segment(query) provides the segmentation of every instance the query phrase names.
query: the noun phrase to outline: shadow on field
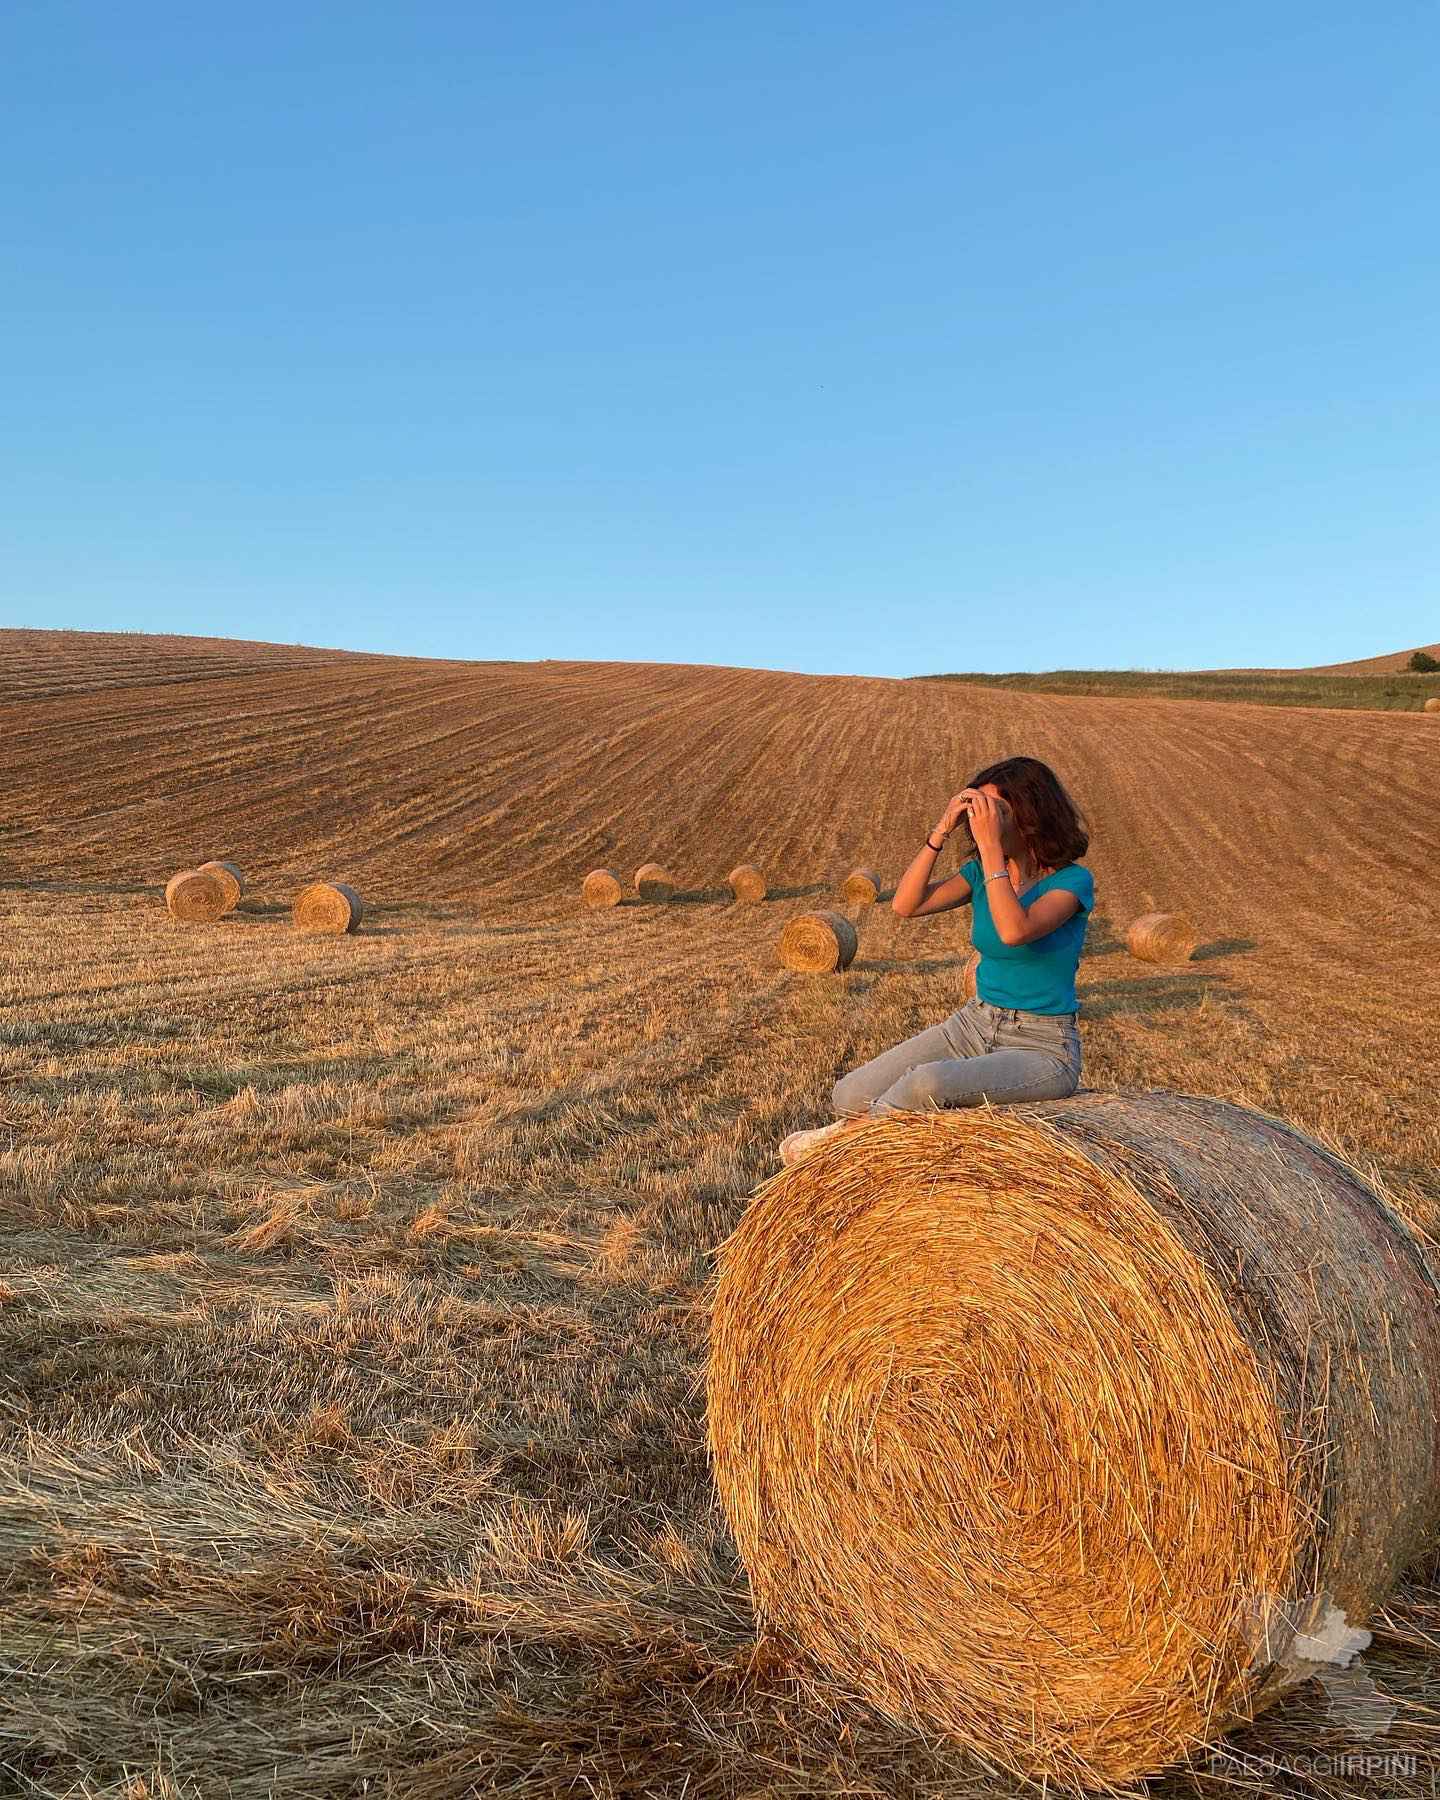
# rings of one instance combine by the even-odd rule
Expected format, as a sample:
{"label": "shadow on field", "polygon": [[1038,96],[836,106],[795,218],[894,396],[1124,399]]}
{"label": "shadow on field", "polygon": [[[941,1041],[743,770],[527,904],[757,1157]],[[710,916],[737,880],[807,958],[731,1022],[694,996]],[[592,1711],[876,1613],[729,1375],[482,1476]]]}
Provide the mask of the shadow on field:
{"label": "shadow on field", "polygon": [[0,893],[55,895],[79,898],[146,896],[164,902],[164,882],[144,881],[130,882],[98,877],[94,879],[79,879],[45,878],[0,880]]}
{"label": "shadow on field", "polygon": [[616,908],[634,908],[652,910],[661,910],[674,905],[729,902],[734,898],[728,887],[723,889],[696,889],[677,891],[665,899],[647,899],[638,895],[624,895],[616,904]]}
{"label": "shadow on field", "polygon": [[1087,960],[1093,957],[1128,952],[1128,946],[1124,935],[1117,936],[1108,918],[1101,915],[1092,915],[1085,935],[1083,955]]}
{"label": "shadow on field", "polygon": [[[685,890],[676,892],[668,904],[718,903],[729,904],[752,904],[736,902],[735,897],[729,885],[721,887]],[[769,889],[765,895],[762,904],[772,901],[813,896],[827,891],[827,884],[819,881],[808,885]]]}
{"label": "shadow on field", "polygon": [[1199,983],[1174,974],[1157,974],[1126,979],[1077,984],[1077,997],[1081,1003],[1083,1020],[1087,1022],[1120,1014],[1143,1016],[1148,1013],[1160,1013],[1196,1007],[1208,998],[1213,1001],[1217,988],[1229,993],[1228,985],[1211,981]]}
{"label": "shadow on field", "polygon": [[964,967],[971,954],[968,950],[962,955],[927,958],[895,959],[858,957],[850,966],[850,972],[882,972],[912,974],[926,974]]}
{"label": "shadow on field", "polygon": [[[1129,955],[1128,940],[1124,934],[1116,935],[1107,919],[1094,918],[1086,936],[1084,952],[1085,959],[1115,954]],[[1216,957],[1247,952],[1258,948],[1258,941],[1247,938],[1231,937],[1216,940],[1196,947],[1189,961],[1200,961]]]}
{"label": "shadow on field", "polygon": [[398,1061],[389,1055],[358,1055],[350,1056],[322,1056],[306,1060],[233,1064],[205,1063],[157,1065],[145,1072],[145,1079],[134,1084],[135,1091],[164,1092],[168,1090],[194,1092],[213,1099],[228,1100],[248,1088],[262,1094],[304,1083],[372,1081],[395,1070]]}
{"label": "shadow on field", "polygon": [[486,925],[478,920],[444,919],[428,920],[424,918],[373,920],[367,917],[362,920],[354,936],[371,938],[410,937],[422,930],[429,936],[470,937],[493,934],[506,928]]}

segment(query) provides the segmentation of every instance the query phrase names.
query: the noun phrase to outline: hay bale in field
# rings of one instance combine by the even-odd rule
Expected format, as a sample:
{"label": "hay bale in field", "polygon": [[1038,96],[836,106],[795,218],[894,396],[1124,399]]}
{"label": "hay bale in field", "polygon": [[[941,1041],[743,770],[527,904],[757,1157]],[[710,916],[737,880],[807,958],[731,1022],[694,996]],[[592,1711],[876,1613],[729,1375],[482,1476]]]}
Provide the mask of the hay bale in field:
{"label": "hay bale in field", "polygon": [[[1276,1697],[1299,1615],[1323,1630],[1329,1603],[1362,1621],[1435,1529],[1440,1435],[1440,1293],[1415,1237],[1352,1168],[1263,1111],[1185,1094],[1125,1092],[867,1121],[766,1182],[718,1257],[709,1361],[709,1454],[762,1620],[897,1719],[949,1732],[1001,1769],[1066,1787],[1119,1785],[1171,1764]],[[1270,1629],[1267,1659],[1253,1666],[1257,1622]]]}
{"label": "hay bale in field", "polygon": [[619,875],[607,869],[596,869],[587,874],[582,883],[582,902],[588,908],[606,908],[618,905],[622,897],[623,884]]}
{"label": "hay bale in field", "polygon": [[338,883],[318,882],[305,886],[295,898],[291,910],[295,927],[305,932],[343,934],[356,932],[361,922],[363,909],[360,897],[352,887]]}
{"label": "hay bale in field", "polygon": [[729,873],[728,880],[735,901],[745,903],[760,903],[766,898],[767,888],[764,876],[760,869],[752,864],[740,864]]}
{"label": "hay bale in field", "polygon": [[195,868],[178,872],[168,880],[165,890],[165,902],[170,915],[178,921],[189,923],[208,923],[220,919],[229,909],[227,888],[216,873],[206,869]]}
{"label": "hay bale in field", "polygon": [[634,879],[635,889],[642,899],[651,902],[662,902],[672,899],[676,890],[676,883],[666,870],[659,863],[647,862],[636,871]]}
{"label": "hay bale in field", "polygon": [[865,905],[876,903],[883,888],[883,877],[873,869],[863,867],[855,870],[846,878],[842,890],[845,901],[850,904]]}
{"label": "hay bale in field", "polygon": [[1426,699],[1424,703],[1423,710],[1427,713],[1435,713],[1440,712],[1440,696],[1433,696]]}
{"label": "hay bale in field", "polygon": [[1130,953],[1138,959],[1153,962],[1178,962],[1190,959],[1198,941],[1198,934],[1193,923],[1183,915],[1153,911],[1139,917],[1129,927],[1127,942]]}
{"label": "hay bale in field", "polygon": [[978,970],[981,959],[979,950],[972,950],[967,958],[963,971],[963,988],[966,998],[978,996]]}
{"label": "hay bale in field", "polygon": [[213,860],[199,865],[201,871],[215,875],[225,892],[227,913],[235,910],[245,891],[244,876],[236,864],[222,860]]}
{"label": "hay bale in field", "polygon": [[[1381,1599],[1436,1526],[1440,1448],[1440,1293],[1418,1245],[1389,1205],[1340,1160],[1280,1121],[1248,1107],[1172,1093],[1116,1091],[1048,1102],[879,1118],[824,1144],[764,1184],[718,1257],[708,1376],[708,1442],[714,1474],[764,1622],[897,1719],[943,1730],[1011,1773],[1068,1787],[1123,1784],[1174,1762],[1276,1697],[1299,1614],[1322,1630],[1330,1602],[1357,1624]],[[1251,1666],[1260,1624],[1270,1630],[1264,1659]]]}
{"label": "hay bale in field", "polygon": [[783,930],[779,942],[779,952],[782,963],[789,969],[807,973],[832,972],[848,968],[858,950],[858,937],[854,926],[841,913],[822,910],[804,913],[789,921]]}

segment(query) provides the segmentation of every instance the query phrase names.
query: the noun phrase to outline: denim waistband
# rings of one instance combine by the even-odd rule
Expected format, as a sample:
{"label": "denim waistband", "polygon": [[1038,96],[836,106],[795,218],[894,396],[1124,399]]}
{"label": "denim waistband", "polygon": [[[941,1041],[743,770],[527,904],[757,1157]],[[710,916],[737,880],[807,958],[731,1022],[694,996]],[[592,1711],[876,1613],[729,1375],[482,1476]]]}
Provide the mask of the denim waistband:
{"label": "denim waistband", "polygon": [[970,1000],[971,1004],[994,1018],[1018,1021],[1022,1019],[1040,1021],[1048,1023],[1078,1023],[1078,1011],[1059,1013],[1035,1013],[1024,1009],[997,1007],[975,994]]}

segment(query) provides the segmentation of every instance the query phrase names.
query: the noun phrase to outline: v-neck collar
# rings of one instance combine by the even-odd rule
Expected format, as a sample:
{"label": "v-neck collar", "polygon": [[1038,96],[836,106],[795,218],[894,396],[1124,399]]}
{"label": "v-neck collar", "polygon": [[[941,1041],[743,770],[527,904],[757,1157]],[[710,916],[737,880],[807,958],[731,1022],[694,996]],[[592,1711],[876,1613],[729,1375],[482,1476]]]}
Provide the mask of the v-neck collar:
{"label": "v-neck collar", "polygon": [[1050,870],[1047,874],[1038,877],[1022,891],[1017,893],[1017,899],[1023,903],[1024,899],[1029,895],[1043,882],[1060,872],[1059,868]]}

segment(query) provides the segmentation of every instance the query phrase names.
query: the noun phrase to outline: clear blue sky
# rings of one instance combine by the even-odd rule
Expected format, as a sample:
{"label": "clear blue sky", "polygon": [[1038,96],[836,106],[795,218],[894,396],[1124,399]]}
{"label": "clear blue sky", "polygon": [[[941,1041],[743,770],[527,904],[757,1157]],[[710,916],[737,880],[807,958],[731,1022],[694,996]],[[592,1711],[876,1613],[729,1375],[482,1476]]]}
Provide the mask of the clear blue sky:
{"label": "clear blue sky", "polygon": [[0,623],[192,632],[455,656],[671,660],[894,674],[950,669],[1308,664],[1440,640],[1440,9],[1430,0],[1135,0],[570,0],[0,1]]}

